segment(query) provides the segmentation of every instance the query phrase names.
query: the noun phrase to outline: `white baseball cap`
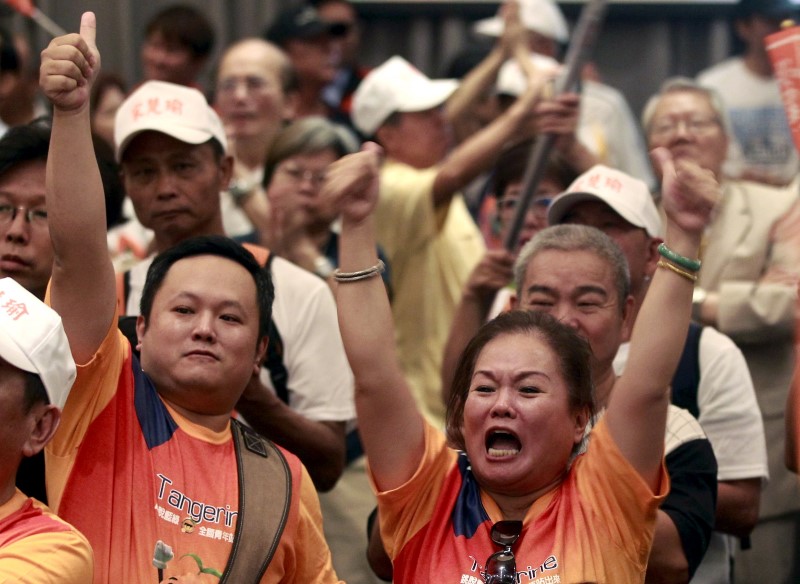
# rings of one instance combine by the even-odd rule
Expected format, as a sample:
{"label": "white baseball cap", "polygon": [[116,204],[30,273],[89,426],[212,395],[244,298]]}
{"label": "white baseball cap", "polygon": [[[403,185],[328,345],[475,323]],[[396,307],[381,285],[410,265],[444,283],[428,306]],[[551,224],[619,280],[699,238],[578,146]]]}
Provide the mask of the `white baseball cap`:
{"label": "white baseball cap", "polygon": [[650,237],[659,237],[661,233],[661,220],[650,192],[645,182],[612,168],[602,165],[596,165],[575,179],[566,191],[553,200],[548,210],[548,221],[551,226],[559,224],[574,205],[586,201],[599,201],[605,203],[630,224],[644,229]]}
{"label": "white baseball cap", "polygon": [[[529,80],[516,59],[508,59],[501,67],[498,73],[495,89],[496,94],[507,95],[518,97],[524,93],[528,86]],[[545,75],[554,75],[561,71],[562,66],[553,58],[535,53],[530,53],[530,59],[537,71]]]}
{"label": "white baseball cap", "polygon": [[147,81],[140,86],[120,105],[115,118],[114,137],[116,148],[116,159],[120,160],[125,149],[136,135],[145,131],[157,131],[190,144],[202,144],[214,137],[227,153],[227,141],[223,125],[218,115],[209,105],[202,93],[196,89],[163,81]]}
{"label": "white baseball cap", "polygon": [[428,110],[444,103],[458,86],[458,81],[450,79],[431,80],[400,56],[394,56],[368,74],[360,84],[353,97],[352,118],[355,125],[364,135],[371,136],[394,112],[415,112]]}
{"label": "white baseball cap", "polygon": [[0,279],[0,358],[12,365],[24,371],[36,374],[41,378],[51,404],[62,409],[76,376],[76,368],[60,316],[14,280],[8,277]]}
{"label": "white baseball cap", "polygon": [[[522,25],[527,29],[550,39],[563,43],[568,42],[568,28],[567,23],[560,9],[553,0],[517,0],[519,7],[519,14]],[[502,35],[504,28],[504,21],[499,12],[496,16],[478,21],[473,25],[473,29],[476,33],[492,37],[498,37]]]}

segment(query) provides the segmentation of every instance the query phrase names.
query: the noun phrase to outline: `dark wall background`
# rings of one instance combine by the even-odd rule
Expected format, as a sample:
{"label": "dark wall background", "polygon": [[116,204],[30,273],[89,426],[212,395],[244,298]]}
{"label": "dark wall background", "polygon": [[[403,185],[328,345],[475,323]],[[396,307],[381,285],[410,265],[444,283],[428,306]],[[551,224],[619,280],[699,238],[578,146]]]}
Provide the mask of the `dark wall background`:
{"label": "dark wall background", "polygon": [[[717,2],[667,2],[625,1],[612,2],[595,54],[594,60],[604,80],[624,91],[637,115],[648,96],[656,90],[663,79],[676,74],[691,75],[727,56],[732,46],[727,20],[731,10],[730,4],[722,0]],[[498,3],[468,1],[380,2],[354,0],[364,22],[363,61],[373,66],[394,54],[401,54],[431,76],[440,75],[451,57],[469,43],[479,42],[470,35],[469,27],[472,21],[495,14]],[[117,71],[133,85],[139,78],[138,53],[143,26],[153,13],[175,2],[158,0],[37,0],[37,6],[67,30],[76,30],[83,10],[94,10],[99,18],[98,41],[105,69]],[[180,0],[203,10],[215,25],[218,35],[215,59],[222,47],[232,40],[260,33],[279,10],[294,0]],[[35,55],[49,42],[49,37],[35,25],[3,6],[0,20],[13,30],[29,36]],[[580,1],[560,5],[573,23],[582,7]]]}

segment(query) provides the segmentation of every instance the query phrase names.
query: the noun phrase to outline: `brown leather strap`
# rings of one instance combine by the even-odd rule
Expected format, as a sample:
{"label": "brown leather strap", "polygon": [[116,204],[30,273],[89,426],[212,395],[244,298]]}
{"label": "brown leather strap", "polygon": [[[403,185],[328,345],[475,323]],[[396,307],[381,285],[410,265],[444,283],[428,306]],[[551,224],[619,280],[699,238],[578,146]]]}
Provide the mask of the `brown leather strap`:
{"label": "brown leather strap", "polygon": [[236,454],[239,480],[239,508],[232,550],[220,583],[239,584],[258,583],[266,571],[280,540],[290,509],[292,484],[291,473],[283,454],[269,441],[234,419],[231,426]]}

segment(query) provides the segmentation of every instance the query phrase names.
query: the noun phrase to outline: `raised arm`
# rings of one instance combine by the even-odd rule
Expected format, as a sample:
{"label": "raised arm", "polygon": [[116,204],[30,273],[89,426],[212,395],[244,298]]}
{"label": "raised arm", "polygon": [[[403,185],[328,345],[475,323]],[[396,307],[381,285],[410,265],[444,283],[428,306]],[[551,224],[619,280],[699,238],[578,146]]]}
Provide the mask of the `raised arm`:
{"label": "raised arm", "polygon": [[49,229],[55,254],[50,293],[52,306],[61,315],[74,358],[78,364],[87,362],[101,343],[113,321],[115,306],[115,284],[112,264],[107,251],[104,192],[94,153],[90,129],[89,95],[93,81],[100,68],[100,56],[95,44],[96,22],[94,13],[83,13],[79,34],[70,34],[54,39],[42,53],[40,87],[54,107],[52,135],[47,163],[46,190]]}
{"label": "raised arm", "polygon": [[280,399],[260,381],[259,374],[254,374],[237,404],[237,409],[254,429],[264,436],[282,446],[300,458],[308,471],[318,492],[327,492],[333,488],[344,470],[346,454],[345,433],[345,422],[313,420],[295,411]]}
{"label": "raised arm", "polygon": [[454,194],[467,185],[475,178],[492,166],[504,147],[510,142],[527,138],[533,135],[534,107],[538,100],[541,90],[548,78],[544,74],[529,82],[529,88],[506,111],[485,127],[460,144],[441,164],[433,185],[433,198],[435,206],[448,204]]}
{"label": "raised arm", "polygon": [[[377,487],[381,490],[389,490],[401,485],[411,478],[423,455],[423,419],[409,390],[396,357],[393,325],[387,293],[380,277],[374,276],[363,279],[338,283],[337,299],[340,330],[349,362],[355,377],[355,399],[359,430]],[[364,270],[378,264],[372,214],[377,200],[380,151],[376,145],[368,143],[361,152],[341,159],[330,166],[324,188],[326,197],[333,192],[341,196],[342,226],[340,245],[340,271],[350,273]]]}
{"label": "raised arm", "polygon": [[486,57],[463,78],[458,88],[448,100],[445,107],[445,115],[454,127],[456,137],[460,140],[472,134],[471,129],[480,129],[480,123],[472,115],[472,106],[493,90],[499,71],[506,60],[513,57],[530,62],[526,40],[527,32],[520,20],[518,3],[514,0],[507,0],[501,10],[505,21],[502,34]]}
{"label": "raised arm", "polygon": [[[689,271],[681,275],[665,266],[657,270],[636,321],[631,340],[630,357],[623,376],[616,383],[606,415],[611,434],[622,452],[647,483],[656,488],[662,458],[670,383],[681,353],[689,324],[693,284]],[[652,153],[663,170],[662,192],[667,219],[666,246],[684,258],[697,258],[700,240],[714,202],[719,198],[719,186],[711,173],[700,168],[696,163],[686,160],[674,161],[667,150],[659,148]]]}

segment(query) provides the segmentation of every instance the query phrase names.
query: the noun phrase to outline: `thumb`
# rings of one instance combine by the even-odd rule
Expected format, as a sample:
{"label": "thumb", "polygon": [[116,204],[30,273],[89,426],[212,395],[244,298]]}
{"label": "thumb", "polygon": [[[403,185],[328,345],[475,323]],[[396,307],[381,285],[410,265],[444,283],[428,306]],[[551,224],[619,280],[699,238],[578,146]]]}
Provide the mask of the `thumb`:
{"label": "thumb", "polygon": [[92,12],[84,12],[81,18],[80,29],[80,35],[92,49],[96,49],[96,15]]}
{"label": "thumb", "polygon": [[383,154],[383,149],[380,145],[375,142],[367,141],[362,144],[361,151],[364,152],[372,152],[377,154],[381,157]]}
{"label": "thumb", "polygon": [[671,153],[666,147],[659,147],[652,150],[650,154],[653,161],[662,177],[673,176],[675,173],[674,161]]}

